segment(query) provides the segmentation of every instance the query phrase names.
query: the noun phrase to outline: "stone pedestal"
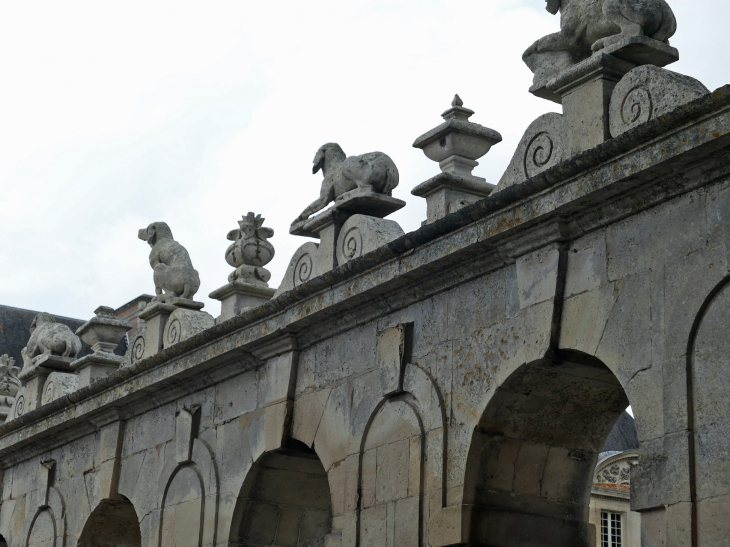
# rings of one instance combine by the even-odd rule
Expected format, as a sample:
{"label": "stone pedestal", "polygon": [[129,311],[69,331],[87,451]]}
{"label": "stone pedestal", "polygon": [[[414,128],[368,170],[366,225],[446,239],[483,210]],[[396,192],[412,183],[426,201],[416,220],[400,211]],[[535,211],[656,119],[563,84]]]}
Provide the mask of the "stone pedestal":
{"label": "stone pedestal", "polygon": [[209,297],[221,301],[221,314],[217,321],[219,323],[227,320],[239,314],[246,309],[257,307],[269,301],[277,290],[267,286],[263,286],[244,282],[240,280],[235,280],[210,293]]}
{"label": "stone pedestal", "polygon": [[106,352],[98,352],[74,361],[71,365],[79,376],[79,388],[85,387],[99,379],[105,377],[119,369],[122,361],[122,357]]}
{"label": "stone pedestal", "polygon": [[416,196],[425,198],[427,202],[427,217],[425,224],[431,223],[466,206],[482,199],[491,194],[495,186],[487,183],[485,179],[471,175],[465,175],[448,172],[444,172],[416,186],[411,193]]}
{"label": "stone pedestal", "polygon": [[169,298],[165,302],[153,301],[139,314],[139,318],[145,321],[146,325],[144,340],[144,347],[135,362],[146,358],[156,354],[164,348],[164,339],[165,329],[168,319],[173,312],[180,308],[198,311],[205,307],[203,303],[181,298]]}
{"label": "stone pedestal", "polygon": [[71,372],[71,364],[74,358],[45,354],[34,359],[32,366],[22,370],[18,376],[25,384],[19,391],[9,415],[7,421],[14,419],[41,406],[45,384],[48,377],[54,372]]}
{"label": "stone pedestal", "polygon": [[531,87],[530,92],[537,96],[563,105],[567,137],[566,150],[568,158],[590,149],[610,139],[609,108],[612,92],[620,80],[633,69],[640,65],[649,64],[661,67],[679,59],[677,50],[663,43],[644,36],[633,36],[602,50],[585,60],[553,77],[535,84]]}
{"label": "stone pedestal", "polygon": [[[346,222],[353,216],[371,217],[375,219],[381,219],[405,206],[404,201],[364,188],[358,188],[340,196],[332,207],[317,215],[292,226],[290,233],[300,236],[318,238],[320,243],[307,242],[294,253],[281,284],[274,295],[274,298],[315,277],[322,275],[340,265],[338,258],[338,241],[342,242],[341,231]],[[387,234],[399,233],[389,226]],[[355,258],[355,254],[347,253],[348,260]]]}

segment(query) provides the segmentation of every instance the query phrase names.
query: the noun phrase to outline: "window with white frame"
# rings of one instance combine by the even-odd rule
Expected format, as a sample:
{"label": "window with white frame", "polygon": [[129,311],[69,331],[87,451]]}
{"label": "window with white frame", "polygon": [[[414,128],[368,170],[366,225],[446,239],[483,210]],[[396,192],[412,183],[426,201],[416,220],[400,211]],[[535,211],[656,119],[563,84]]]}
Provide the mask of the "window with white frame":
{"label": "window with white frame", "polygon": [[622,547],[622,515],[623,514],[605,511],[601,511],[601,547]]}

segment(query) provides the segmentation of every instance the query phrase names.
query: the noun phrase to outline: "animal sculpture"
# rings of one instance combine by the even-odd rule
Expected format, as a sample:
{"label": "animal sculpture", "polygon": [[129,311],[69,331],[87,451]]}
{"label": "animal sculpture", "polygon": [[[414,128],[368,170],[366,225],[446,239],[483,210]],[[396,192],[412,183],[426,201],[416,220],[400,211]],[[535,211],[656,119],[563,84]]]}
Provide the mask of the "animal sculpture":
{"label": "animal sculpture", "polygon": [[191,300],[199,288],[200,282],[198,271],[194,269],[188,252],[181,244],[174,240],[169,226],[163,222],[154,222],[145,229],[139,230],[138,237],[148,243],[151,248],[149,259],[150,264],[154,271],[153,276],[156,294],[154,301],[168,301],[172,296]]}
{"label": "animal sculpture", "polygon": [[319,198],[307,207],[294,221],[293,226],[299,224],[314,214],[322,210],[339,197],[348,192],[360,188],[371,190],[375,193],[390,195],[399,182],[399,173],[392,159],[382,152],[373,152],[358,156],[347,157],[340,146],[335,143],[329,143],[321,146],[314,158],[313,175],[322,170],[324,175]]}
{"label": "animal sculpture", "polygon": [[667,44],[676,31],[677,27],[676,19],[666,0],[546,0],[548,13],[561,14],[561,30],[540,39],[527,49],[522,58],[535,75],[536,82],[555,74],[589,57],[595,52],[629,37],[636,36],[646,36]]}
{"label": "animal sculpture", "polygon": [[21,352],[25,368],[32,366],[33,359],[42,355],[53,355],[67,357],[74,357],[78,354],[82,347],[79,337],[74,334],[68,326],[57,322],[49,313],[39,313],[34,319],[30,327],[31,335],[26,346]]}

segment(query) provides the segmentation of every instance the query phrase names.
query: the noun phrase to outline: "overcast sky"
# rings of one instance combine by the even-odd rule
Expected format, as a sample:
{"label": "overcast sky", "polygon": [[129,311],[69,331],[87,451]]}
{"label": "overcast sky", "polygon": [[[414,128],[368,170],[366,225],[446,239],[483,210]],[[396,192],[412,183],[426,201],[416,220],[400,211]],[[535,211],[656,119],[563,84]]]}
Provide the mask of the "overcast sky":
{"label": "overcast sky", "polygon": [[[117,307],[142,293],[154,293],[148,246],[137,238],[137,231],[155,220],[168,222],[176,239],[187,248],[202,279],[197,297],[215,317],[221,305],[206,295],[224,284],[232,268],[225,263],[226,235],[249,210],[263,215],[275,231],[271,286],[277,286],[295,249],[307,240],[287,234],[290,223],[317,195],[322,175],[311,175],[311,160],[321,144],[337,141],[349,156],[379,150],[391,155],[400,170],[400,185],[393,194],[409,204],[393,216],[407,232],[418,228],[425,215],[425,200],[409,195],[412,187],[438,173],[438,166],[411,146],[415,138],[438,124],[456,92],[475,113],[471,120],[499,131],[505,138],[481,162],[475,173],[497,183],[526,127],[536,117],[558,106],[528,94],[532,74],[521,62],[521,54],[535,39],[558,29],[559,19],[546,13],[543,0],[456,0],[164,1],[156,0],[113,2],[58,0],[0,3],[0,206],[0,304],[88,319],[99,304]],[[726,34],[730,5],[726,0],[671,1],[680,29],[672,41],[683,58],[670,69],[699,78],[711,90],[730,82]]]}

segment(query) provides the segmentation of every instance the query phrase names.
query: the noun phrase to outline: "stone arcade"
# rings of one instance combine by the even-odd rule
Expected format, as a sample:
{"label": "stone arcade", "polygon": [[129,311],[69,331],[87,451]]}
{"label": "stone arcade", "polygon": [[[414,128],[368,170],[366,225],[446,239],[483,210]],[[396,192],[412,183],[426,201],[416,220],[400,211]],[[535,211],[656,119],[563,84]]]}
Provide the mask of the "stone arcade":
{"label": "stone arcade", "polygon": [[103,307],[76,332],[94,351],[79,359],[77,335],[45,314],[38,318],[20,371],[5,357],[0,368],[5,424],[0,427],[2,478],[0,533],[9,546],[277,546],[281,547],[426,546],[595,546],[596,529],[589,521],[589,500],[599,451],[614,422],[629,404],[634,408],[640,447],[631,460],[631,509],[640,513],[642,546],[726,546],[730,532],[730,342],[730,86],[711,93],[695,79],[663,69],[679,55],[667,42],[675,25],[664,0],[635,3],[659,11],[635,15],[624,5],[625,25],[615,19],[620,0],[605,0],[599,13],[581,13],[576,0],[548,1],[549,10],[592,24],[536,42],[525,57],[536,75],[532,93],[562,104],[563,114],[544,114],[529,126],[497,187],[470,173],[478,160],[502,139],[497,132],[469,120],[473,115],[457,96],[443,123],[414,142],[442,171],[412,191],[428,201],[428,216],[420,230],[406,234],[385,216],[406,205],[389,194],[398,182],[398,170],[384,153],[347,157],[337,145],[325,145],[314,160],[324,173],[321,197],[292,224],[291,233],[315,238],[296,251],[279,289],[268,288],[272,232],[252,213],[229,236],[228,262],[237,270],[212,296],[222,301],[223,315],[216,320],[192,299],[200,284],[191,259],[163,222],[139,231],[151,246],[156,296],[143,312],[124,359],[113,354],[130,325]]}

